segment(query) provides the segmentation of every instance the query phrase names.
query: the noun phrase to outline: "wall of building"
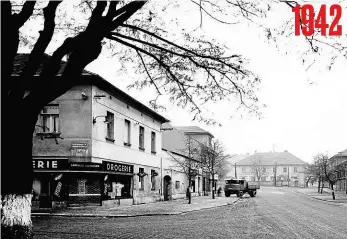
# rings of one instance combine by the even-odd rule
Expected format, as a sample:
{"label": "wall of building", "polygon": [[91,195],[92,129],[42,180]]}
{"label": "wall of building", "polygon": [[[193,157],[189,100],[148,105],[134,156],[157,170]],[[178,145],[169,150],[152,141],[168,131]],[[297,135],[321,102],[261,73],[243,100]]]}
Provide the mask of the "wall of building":
{"label": "wall of building", "polygon": [[[277,185],[288,185],[287,181],[288,175],[288,166],[289,168],[290,186],[296,186],[294,181],[298,181],[298,186],[302,188],[305,184],[305,177],[304,173],[305,165],[278,165],[276,174],[277,178],[283,178],[283,184],[277,179]],[[236,168],[237,178],[243,178],[249,181],[256,181],[258,180],[252,172],[252,166],[248,165],[237,165]],[[273,178],[275,174],[273,171],[274,166],[270,166],[266,166],[266,172],[262,174],[261,185],[266,186],[273,186],[274,182]],[[234,175],[235,168],[233,165],[231,174]],[[283,172],[283,168],[287,168],[287,172]],[[297,172],[293,171],[296,166]]]}
{"label": "wall of building", "polygon": [[[93,108],[93,117],[102,115],[106,115],[108,111],[114,113],[114,142],[107,141],[105,138],[107,134],[107,124],[104,123],[105,118],[98,118],[92,128],[92,136],[93,144],[92,153],[93,161],[98,162],[104,159],[149,166],[158,167],[160,166],[161,141],[161,131],[160,133],[161,124],[143,113],[135,109],[123,102],[111,96],[106,92],[94,86],[93,87],[93,95],[98,94],[105,94],[106,97],[98,99],[93,99],[92,110]],[[124,146],[125,128],[125,119],[130,120],[131,131],[131,146]],[[143,126],[145,130],[144,143],[144,151],[139,150],[139,126]],[[154,155],[151,151],[151,134],[152,130],[156,135],[156,152]]]}
{"label": "wall of building", "polygon": [[[103,161],[116,162],[130,165],[134,165],[134,172],[132,190],[134,200],[134,204],[148,203],[162,200],[160,194],[160,176],[159,174],[161,162],[161,145],[162,139],[160,130],[161,128],[161,123],[153,119],[144,113],[123,102],[97,87],[93,86],[93,96],[98,95],[105,95],[105,97],[99,98],[93,98],[92,107],[93,117],[100,116],[106,116],[108,111],[114,114],[114,137],[112,141],[106,139],[107,133],[107,124],[104,123],[105,118],[101,117],[97,118],[95,124],[92,125],[92,162],[99,163]],[[139,176],[135,175],[139,172],[139,168],[143,168],[147,175],[143,177],[144,179],[144,188],[139,190]],[[139,136],[140,126],[144,127],[144,150],[139,150]],[[126,133],[125,120],[130,120],[130,145],[125,145],[126,141],[125,137]],[[155,170],[158,174],[155,178],[155,190],[151,189],[151,170]],[[151,148],[151,132],[155,132],[155,154]]]}
{"label": "wall of building", "polygon": [[191,136],[190,134],[191,138],[205,145],[210,145],[211,141],[211,136],[210,136],[207,134],[191,134]]}
{"label": "wall of building", "polygon": [[[61,134],[57,140],[58,144],[56,142],[53,138],[42,138],[34,133],[33,140],[33,156],[68,156],[76,161],[86,161],[91,155],[91,137],[92,133],[91,129],[92,121],[91,104],[92,106],[91,86],[76,86],[52,102],[51,104],[59,104],[59,126]],[[81,152],[81,150],[77,153],[73,145],[81,142],[87,145]],[[82,100],[82,91],[88,96],[87,100]],[[36,132],[41,132],[42,128],[38,126],[36,128]],[[39,117],[37,124],[42,126],[42,122]]]}
{"label": "wall of building", "polygon": [[163,137],[162,144],[162,148],[172,151],[182,153],[186,151],[187,145],[186,147],[187,142],[186,135],[185,137],[184,133],[180,132],[169,124],[165,124],[164,123],[163,128],[172,128],[172,130],[167,130],[162,132],[162,139]]}

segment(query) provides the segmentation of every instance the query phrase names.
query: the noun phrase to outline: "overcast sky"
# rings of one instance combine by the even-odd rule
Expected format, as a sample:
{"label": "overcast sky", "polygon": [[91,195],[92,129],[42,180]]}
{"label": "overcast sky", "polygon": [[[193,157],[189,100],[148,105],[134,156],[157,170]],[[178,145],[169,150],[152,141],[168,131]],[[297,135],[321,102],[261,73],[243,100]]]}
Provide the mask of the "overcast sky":
{"label": "overcast sky", "polygon": [[[197,125],[209,131],[217,138],[221,139],[230,153],[242,154],[247,153],[277,151],[287,150],[304,161],[312,162],[314,155],[321,152],[332,155],[347,148],[347,84],[346,69],[347,61],[340,60],[329,72],[325,69],[315,69],[307,72],[296,55],[283,55],[272,46],[260,39],[259,31],[251,27],[247,28],[243,25],[226,28],[215,25],[205,20],[204,26],[210,34],[224,42],[232,49],[250,59],[250,65],[253,70],[260,75],[263,80],[259,94],[260,101],[268,106],[262,111],[263,119],[248,117],[229,119],[230,114],[226,114],[226,104],[221,103],[214,110],[217,120],[222,123],[222,127],[208,126],[191,121],[192,116],[186,111],[169,106],[167,111],[162,113],[171,120],[173,125],[180,126]],[[120,77],[114,67],[117,63],[113,60],[101,56],[87,68],[99,74],[120,88],[125,90],[126,84],[132,81],[126,77]],[[147,91],[140,92],[136,90],[126,91],[143,103],[150,99]],[[283,12],[279,12],[277,18],[283,17]],[[344,18],[344,24],[347,28],[347,23]]]}

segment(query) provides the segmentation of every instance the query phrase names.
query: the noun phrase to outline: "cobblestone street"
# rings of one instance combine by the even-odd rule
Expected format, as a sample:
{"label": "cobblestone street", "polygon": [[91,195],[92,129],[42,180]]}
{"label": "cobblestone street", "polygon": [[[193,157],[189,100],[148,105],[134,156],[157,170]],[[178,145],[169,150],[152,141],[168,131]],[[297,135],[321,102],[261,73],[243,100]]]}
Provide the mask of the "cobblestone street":
{"label": "cobblestone street", "polygon": [[35,234],[35,238],[275,238],[310,238],[314,239],[321,238],[333,238],[340,239],[347,238],[347,231],[345,223],[347,219],[347,207],[340,204],[334,204],[324,201],[313,199],[291,188],[267,188],[263,187],[254,199],[246,195],[234,204],[203,210],[168,216],[150,216],[117,218],[63,217],[42,216],[33,218]]}

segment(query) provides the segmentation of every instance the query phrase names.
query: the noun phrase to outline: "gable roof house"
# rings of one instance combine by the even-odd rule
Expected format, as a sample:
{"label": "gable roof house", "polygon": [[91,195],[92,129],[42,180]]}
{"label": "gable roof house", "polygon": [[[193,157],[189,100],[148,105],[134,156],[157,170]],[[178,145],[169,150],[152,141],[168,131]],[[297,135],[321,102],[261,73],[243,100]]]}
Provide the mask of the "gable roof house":
{"label": "gable roof house", "polygon": [[250,181],[260,181],[260,185],[267,186],[281,185],[282,186],[294,186],[298,187],[300,186],[304,187],[304,170],[307,163],[303,161],[294,155],[285,150],[284,152],[261,152],[251,155],[244,159],[237,162],[236,165],[237,178],[243,178]]}
{"label": "gable roof house", "polygon": [[[184,197],[189,182],[187,177],[188,173],[185,173],[181,165],[186,165],[197,160],[193,156],[189,157],[189,152],[188,148],[190,148],[191,152],[195,150],[199,150],[202,145],[211,145],[211,141],[214,136],[209,132],[197,126],[173,126],[168,123],[162,125],[164,129],[166,128],[171,130],[164,130],[162,139],[163,159],[163,168],[165,180],[170,180],[180,183],[173,191],[172,197]],[[193,169],[194,175],[192,178],[191,183],[193,195],[208,195],[211,190],[211,178],[209,174],[199,169]]]}

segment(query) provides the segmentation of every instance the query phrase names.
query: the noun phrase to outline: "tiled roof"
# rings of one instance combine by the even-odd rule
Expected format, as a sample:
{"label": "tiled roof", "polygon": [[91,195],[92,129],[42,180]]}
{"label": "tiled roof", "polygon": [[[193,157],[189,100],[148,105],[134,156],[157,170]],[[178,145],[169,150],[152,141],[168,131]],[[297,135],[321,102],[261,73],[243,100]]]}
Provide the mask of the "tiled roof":
{"label": "tiled roof", "polygon": [[248,153],[248,155],[242,154],[238,154],[240,155],[234,155],[227,161],[231,164],[233,164],[238,162],[250,156]]}
{"label": "tiled roof", "polygon": [[[14,60],[13,65],[13,70],[12,75],[20,75],[29,59],[29,55],[31,54],[17,54]],[[40,75],[43,69],[43,66],[46,65],[51,57],[50,55],[46,54],[44,54],[42,61],[35,75]],[[62,74],[67,64],[65,61],[61,61],[61,66],[58,72],[58,76]],[[83,75],[97,75],[93,73],[85,70],[83,70]]]}
{"label": "tiled roof", "polygon": [[345,150],[344,150],[333,156],[333,158],[336,157],[347,157],[347,149]]}
{"label": "tiled roof", "polygon": [[187,134],[208,134],[212,137],[214,137],[211,133],[197,126],[175,126],[175,128],[182,132],[186,133]]}
{"label": "tiled roof", "polygon": [[[116,97],[126,103],[141,111],[143,111],[150,116],[162,123],[165,122],[170,122],[170,121],[155,111],[151,109],[134,98],[122,91],[118,88],[97,74],[84,70],[82,71],[83,78],[80,84],[86,84],[95,85],[103,89]],[[19,76],[26,64],[29,59],[29,54],[18,53],[15,58],[13,65],[13,69],[12,76]],[[51,56],[45,53],[39,68],[35,74],[39,76],[42,71],[43,67],[49,60]],[[61,60],[61,66],[57,75],[60,76],[63,72],[66,66],[67,62]]]}
{"label": "tiled roof", "polygon": [[286,152],[274,152],[260,153],[256,153],[244,159],[237,162],[237,165],[249,165],[253,164],[254,160],[258,160],[259,159],[262,165],[275,165],[277,162],[277,165],[291,165],[304,164],[308,164],[290,153],[285,151]]}

